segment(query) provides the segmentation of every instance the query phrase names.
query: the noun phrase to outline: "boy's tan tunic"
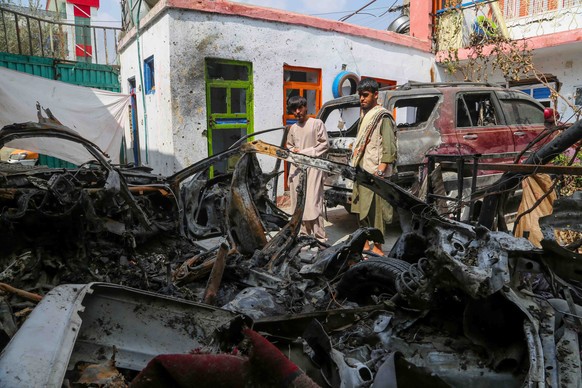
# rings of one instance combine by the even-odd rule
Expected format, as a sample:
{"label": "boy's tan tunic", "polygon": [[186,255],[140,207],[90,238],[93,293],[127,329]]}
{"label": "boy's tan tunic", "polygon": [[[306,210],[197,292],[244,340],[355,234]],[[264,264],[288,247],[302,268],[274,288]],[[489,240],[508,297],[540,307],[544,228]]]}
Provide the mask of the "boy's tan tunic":
{"label": "boy's tan tunic", "polygon": [[[318,119],[309,118],[303,125],[297,123],[292,125],[289,131],[287,142],[287,148],[290,149],[295,147],[299,149],[299,153],[309,156],[320,157],[329,149],[327,132],[324,123]],[[323,193],[324,187],[323,182],[324,172],[313,168],[307,168],[307,181],[305,207],[303,217],[303,221],[311,221],[323,216]],[[291,164],[289,172],[289,181],[291,202],[291,206],[294,211],[297,201],[297,188],[299,184],[299,180],[300,170]]]}
{"label": "boy's tan tunic", "polygon": [[[360,123],[354,149],[354,154],[351,161],[352,166],[358,166],[371,174],[375,174],[378,167],[381,162],[391,164],[395,163],[397,150],[394,132],[394,125],[393,120],[386,109],[378,105],[360,117]],[[382,198],[368,189],[359,185],[354,182],[352,197],[352,212],[359,213],[359,219],[361,220],[367,217],[374,195],[376,198],[375,214],[371,217],[373,221],[373,226],[383,232],[385,223],[389,223],[392,221],[393,211],[392,207]],[[375,115],[388,114],[388,117],[378,120]],[[363,152],[359,153],[357,149],[362,149],[363,145]]]}

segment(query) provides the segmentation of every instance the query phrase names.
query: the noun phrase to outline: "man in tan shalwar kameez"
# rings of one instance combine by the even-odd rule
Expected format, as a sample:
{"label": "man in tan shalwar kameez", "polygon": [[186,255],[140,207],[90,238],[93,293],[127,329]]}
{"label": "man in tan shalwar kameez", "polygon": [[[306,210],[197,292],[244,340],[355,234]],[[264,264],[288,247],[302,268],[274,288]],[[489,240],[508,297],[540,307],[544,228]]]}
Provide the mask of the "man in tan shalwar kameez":
{"label": "man in tan shalwar kameez", "polygon": [[[290,151],[309,156],[318,157],[322,156],[329,149],[327,133],[324,123],[320,119],[307,118],[307,102],[305,98],[300,96],[291,96],[287,103],[288,111],[295,115],[297,123],[292,125],[289,131],[287,139],[287,147]],[[305,204],[301,229],[300,233],[313,236],[323,243],[328,239],[324,227],[323,208],[324,172],[313,168],[307,168],[307,182],[305,195]],[[291,206],[294,211],[297,203],[297,189],[299,184],[301,171],[292,164],[289,173],[289,179]]]}
{"label": "man in tan shalwar kameez", "polygon": [[[353,149],[350,165],[361,168],[371,174],[382,177],[391,176],[394,172],[394,164],[396,160],[396,142],[394,132],[394,120],[388,111],[378,104],[378,84],[375,80],[367,78],[358,85],[358,92],[360,99],[361,111],[358,132]],[[370,190],[354,182],[352,197],[352,205],[351,210],[359,215],[359,227],[374,227],[384,233],[386,224],[392,221],[393,209],[385,200]],[[383,255],[382,244],[375,243],[372,252]],[[364,245],[364,250],[371,250],[368,242]]]}

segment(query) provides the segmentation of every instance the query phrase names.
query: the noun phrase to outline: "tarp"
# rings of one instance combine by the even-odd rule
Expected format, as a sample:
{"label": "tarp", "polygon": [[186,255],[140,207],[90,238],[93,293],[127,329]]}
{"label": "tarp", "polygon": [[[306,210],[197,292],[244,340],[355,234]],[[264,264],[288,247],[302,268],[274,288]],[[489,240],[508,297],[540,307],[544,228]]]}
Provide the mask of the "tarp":
{"label": "tarp", "polygon": [[[124,126],[127,121],[129,95],[59,82],[0,67],[0,128],[13,123],[38,122],[36,106],[37,100],[44,109],[48,108],[61,123],[97,145],[108,155],[113,163],[119,163],[119,158]],[[24,149],[59,158],[76,164],[80,164],[87,161],[87,153],[82,151],[77,147],[55,139],[28,139],[9,142],[8,146]]]}
{"label": "tarp", "polygon": [[[515,237],[523,237],[525,231],[529,234],[528,239],[536,246],[541,248],[541,241],[543,237],[538,220],[542,217],[552,214],[554,202],[557,196],[554,189],[550,194],[546,196],[536,208],[521,218],[515,230]],[[522,199],[518,209],[518,215],[527,211],[533,207],[535,203],[547,193],[551,188],[553,181],[549,175],[545,174],[533,174],[522,181],[522,186],[523,190]]]}

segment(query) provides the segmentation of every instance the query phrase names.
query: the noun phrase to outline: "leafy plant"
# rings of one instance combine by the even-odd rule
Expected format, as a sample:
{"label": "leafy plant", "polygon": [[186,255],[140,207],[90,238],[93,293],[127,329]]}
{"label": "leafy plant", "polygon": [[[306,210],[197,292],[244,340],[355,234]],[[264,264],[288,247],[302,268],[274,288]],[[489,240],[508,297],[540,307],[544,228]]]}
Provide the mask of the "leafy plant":
{"label": "leafy plant", "polygon": [[[556,156],[552,162],[554,165],[567,166],[575,166],[582,167],[582,152],[577,148],[571,148]],[[561,196],[569,196],[574,192],[582,189],[582,176],[572,175],[565,175],[560,178],[561,180],[558,191]]]}

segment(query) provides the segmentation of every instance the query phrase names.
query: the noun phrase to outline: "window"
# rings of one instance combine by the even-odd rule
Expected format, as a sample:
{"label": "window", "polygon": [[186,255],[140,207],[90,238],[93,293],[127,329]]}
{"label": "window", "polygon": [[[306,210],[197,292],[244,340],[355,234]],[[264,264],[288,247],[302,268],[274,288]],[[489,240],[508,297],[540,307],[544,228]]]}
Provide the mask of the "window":
{"label": "window", "polygon": [[227,87],[215,87],[210,90],[210,96],[212,111],[212,113],[220,114],[221,113],[228,113],[227,94]]}
{"label": "window", "polygon": [[144,74],[145,90],[146,94],[151,94],[155,93],[155,77],[154,62],[154,58],[155,57],[151,56],[144,61]]}
{"label": "window", "polygon": [[286,104],[289,97],[299,95],[305,97],[307,101],[307,115],[314,118],[321,106],[321,70],[317,69],[286,66],[284,68],[284,113],[284,121],[286,125],[291,124],[295,122],[295,117],[286,110]]}
{"label": "window", "polygon": [[504,4],[504,15],[506,19],[510,19],[517,18],[521,16],[520,13],[520,0],[506,0]]}
{"label": "window", "polygon": [[539,101],[540,103],[546,107],[551,107],[551,91],[548,87],[539,85],[531,87],[531,85],[528,87],[521,87],[515,88],[526,94],[531,96],[535,99]]}
{"label": "window", "polygon": [[534,15],[542,13],[548,11],[548,0],[530,0],[529,9],[529,15]]}
{"label": "window", "polygon": [[356,137],[357,133],[357,126],[360,116],[360,107],[359,104],[356,106],[345,107],[341,109],[336,109],[332,110],[325,120],[325,125],[328,132],[340,132],[342,136],[351,136]]}
{"label": "window", "polygon": [[457,99],[457,127],[473,127],[497,125],[500,123],[492,98],[490,93],[471,93],[469,94],[460,95]]}
{"label": "window", "polygon": [[582,0],[560,0],[561,7],[564,8],[574,7],[575,6],[582,5]]}
{"label": "window", "polygon": [[544,124],[544,118],[543,109],[535,103],[511,94],[512,93],[499,93],[500,100],[499,101],[506,120],[506,124],[510,125],[529,124]]}
{"label": "window", "polygon": [[549,11],[554,10],[559,7],[562,8],[569,7],[573,5],[582,4],[582,0],[527,0],[505,0],[503,7],[504,15],[506,19],[512,19],[527,16],[540,14]]}
{"label": "window", "polygon": [[439,100],[439,96],[428,96],[430,97],[409,98],[397,100],[394,104],[394,118],[398,129],[417,128],[415,127],[423,126],[429,119],[433,111],[434,111]]}
{"label": "window", "polygon": [[363,76],[362,75],[361,80],[368,78],[369,78],[373,79],[377,81],[379,85],[379,88],[382,88],[396,85],[397,83],[396,81],[392,80],[385,79],[367,76]]}
{"label": "window", "polygon": [[249,67],[240,65],[235,63],[231,63],[223,62],[216,60],[209,60],[207,64],[207,70],[208,78],[213,80],[236,81],[249,81]]}

